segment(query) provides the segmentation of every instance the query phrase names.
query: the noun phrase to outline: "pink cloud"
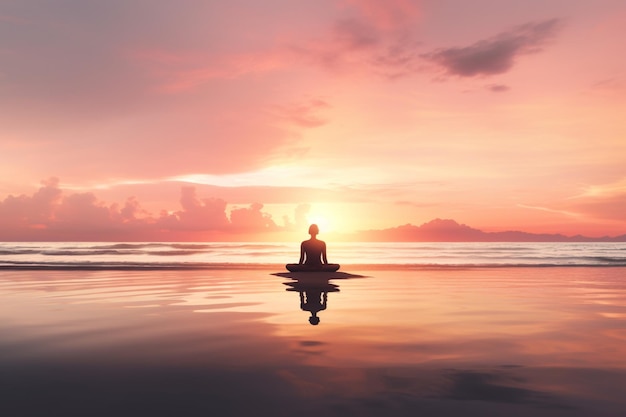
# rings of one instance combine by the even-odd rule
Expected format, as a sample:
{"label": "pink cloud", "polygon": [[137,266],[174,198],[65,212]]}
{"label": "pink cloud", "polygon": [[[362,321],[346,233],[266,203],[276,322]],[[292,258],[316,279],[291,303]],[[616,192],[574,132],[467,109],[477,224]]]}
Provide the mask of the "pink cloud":
{"label": "pink cloud", "polygon": [[[117,241],[236,239],[267,239],[278,238],[283,232],[302,231],[307,226],[307,215],[311,208],[309,204],[296,205],[293,215],[293,223],[289,217],[283,219],[284,225],[277,225],[271,215],[263,211],[263,204],[255,203],[229,210],[226,200],[218,198],[199,198],[195,187],[181,187],[180,192],[180,209],[172,212],[163,211],[157,215],[148,212],[142,208],[138,199],[130,196],[123,205],[105,203],[89,192],[65,194],[59,187],[58,180],[51,179],[42,183],[42,187],[31,195],[9,196],[0,202],[0,240],[42,240]],[[587,230],[595,234],[592,225],[601,223],[605,227],[615,226],[611,235],[619,234],[623,227],[623,214],[626,203],[623,193],[618,190],[609,195],[580,197],[570,202],[561,202],[561,207],[565,207],[574,212],[576,224],[562,230],[572,234]],[[403,232],[414,228],[408,226],[384,230],[376,230],[353,235],[368,240],[380,238],[389,239],[412,240],[412,235]],[[437,231],[439,238],[471,240],[473,235],[469,233],[444,236],[440,226]],[[563,216],[556,208],[538,208],[555,215],[555,221]],[[447,227],[454,223],[437,223]],[[395,230],[397,234],[386,233]]]}
{"label": "pink cloud", "polygon": [[321,23],[309,32],[303,32],[283,22],[278,26],[282,31],[267,27],[263,31],[275,34],[274,38],[259,36],[254,48],[243,50],[223,50],[219,48],[187,50],[147,47],[141,45],[129,54],[130,58],[142,68],[156,84],[156,91],[168,93],[179,93],[192,90],[213,80],[232,79],[255,73],[266,73],[281,69],[299,66],[304,62],[313,61],[327,68],[337,68],[347,62],[367,62],[372,60],[369,54],[379,46],[398,43],[398,39],[407,37],[406,28],[414,23],[419,13],[418,2],[407,0],[394,0],[387,3],[367,0],[350,0],[343,16],[336,17],[328,24]]}
{"label": "pink cloud", "polygon": [[[139,201],[134,197],[129,197],[125,203],[125,204],[119,211],[120,219],[123,223],[127,223],[137,221],[141,217],[148,217],[149,213],[141,208]],[[113,206],[116,208],[118,206]]]}
{"label": "pink cloud", "polygon": [[521,55],[538,52],[549,39],[553,38],[561,23],[556,19],[539,22],[528,23],[488,39],[482,40],[468,46],[460,47],[443,48],[421,56],[435,63],[445,70],[448,74],[466,77],[500,74],[508,71],[514,65],[516,58]]}
{"label": "pink cloud", "polygon": [[148,227],[154,222],[141,208],[136,200],[129,199],[121,209],[115,204],[108,206],[103,202],[98,200],[93,193],[77,193],[66,195],[59,187],[59,179],[53,178],[42,183],[42,187],[31,196],[23,195],[16,197],[10,195],[0,202],[0,239],[15,240],[61,240],[65,239],[76,240],[93,240],[106,239],[120,232],[131,232]]}
{"label": "pink cloud", "polygon": [[60,203],[62,193],[58,186],[58,179],[52,178],[42,183],[42,187],[31,196],[27,196],[23,195],[16,197],[10,195],[4,201],[0,201],[0,226],[7,229],[25,227],[27,228],[42,225],[47,225],[54,220],[55,212]]}
{"label": "pink cloud", "polygon": [[210,230],[223,229],[227,227],[229,223],[225,211],[227,203],[223,200],[214,198],[201,200],[197,198],[195,187],[183,187],[181,190],[181,196],[180,203],[183,209],[160,220],[160,224],[170,229],[197,230]]}
{"label": "pink cloud", "polygon": [[506,85],[502,84],[490,84],[484,87],[486,88],[486,89],[493,92],[497,93],[506,92],[510,90],[510,87]]}
{"label": "pink cloud", "polygon": [[85,229],[98,230],[112,227],[114,224],[112,213],[112,208],[108,207],[98,200],[94,194],[90,193],[78,193],[65,196],[59,206],[55,208],[54,219],[48,226],[61,229]]}
{"label": "pink cloud", "polygon": [[198,198],[194,187],[181,187],[180,209],[171,213],[163,211],[160,215],[156,216],[142,209],[139,201],[133,197],[128,198],[123,207],[116,204],[107,205],[90,192],[66,194],[59,187],[59,181],[53,178],[43,183],[41,188],[31,196],[22,195],[17,197],[9,196],[0,202],[0,239],[9,240],[66,240],[112,240],[175,239],[182,232],[199,233],[209,231],[224,233],[243,232],[255,233],[277,232],[287,230],[276,225],[270,215],[262,211],[263,204],[255,203],[246,208],[235,208],[230,213],[230,219],[226,211],[227,202],[217,198]]}
{"label": "pink cloud", "polygon": [[313,63],[327,70],[337,71],[348,67],[354,71],[369,69],[369,62],[372,56],[387,40],[387,34],[383,33],[364,19],[351,17],[336,20],[317,36],[313,36],[308,39],[303,39],[298,42],[292,42],[289,52],[293,54],[295,59]]}
{"label": "pink cloud", "polygon": [[259,203],[255,203],[246,208],[237,208],[232,210],[231,213],[230,219],[232,227],[235,231],[251,231],[255,232],[262,231],[269,231],[276,230],[276,225],[269,214],[262,212],[263,205]]}

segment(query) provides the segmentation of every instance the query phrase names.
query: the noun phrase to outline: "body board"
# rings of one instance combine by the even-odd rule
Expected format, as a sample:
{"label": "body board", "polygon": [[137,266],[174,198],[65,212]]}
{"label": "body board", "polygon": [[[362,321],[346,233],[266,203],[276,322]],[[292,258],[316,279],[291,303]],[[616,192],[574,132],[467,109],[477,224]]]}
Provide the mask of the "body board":
{"label": "body board", "polygon": [[325,264],[317,265],[295,264],[287,264],[285,268],[291,272],[336,272],[340,268],[340,264]]}

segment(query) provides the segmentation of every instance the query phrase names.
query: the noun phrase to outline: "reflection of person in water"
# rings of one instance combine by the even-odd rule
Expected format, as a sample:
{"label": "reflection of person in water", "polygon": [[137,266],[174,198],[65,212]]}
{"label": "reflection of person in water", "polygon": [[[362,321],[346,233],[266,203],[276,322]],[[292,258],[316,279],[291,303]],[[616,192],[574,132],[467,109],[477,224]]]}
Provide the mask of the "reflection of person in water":
{"label": "reflection of person in water", "polygon": [[319,325],[320,319],[317,315],[318,312],[326,309],[327,305],[327,293],[325,290],[324,292],[317,290],[306,291],[306,293],[300,290],[300,306],[302,310],[311,312],[311,317],[309,317],[309,323],[313,325]]}
{"label": "reflection of person in water", "polygon": [[319,227],[315,224],[311,224],[308,232],[311,236],[310,240],[302,241],[301,246],[299,264],[304,264],[310,266],[320,266],[323,264],[328,264],[325,242],[317,239],[317,234],[319,234]]}
{"label": "reflection of person in water", "polygon": [[321,319],[316,315],[321,311],[326,310],[327,306],[328,292],[339,292],[339,286],[329,283],[327,279],[316,278],[306,278],[297,280],[293,282],[284,283],[289,287],[286,291],[298,291],[300,300],[300,308],[304,311],[310,312],[309,323],[313,325],[318,325]]}

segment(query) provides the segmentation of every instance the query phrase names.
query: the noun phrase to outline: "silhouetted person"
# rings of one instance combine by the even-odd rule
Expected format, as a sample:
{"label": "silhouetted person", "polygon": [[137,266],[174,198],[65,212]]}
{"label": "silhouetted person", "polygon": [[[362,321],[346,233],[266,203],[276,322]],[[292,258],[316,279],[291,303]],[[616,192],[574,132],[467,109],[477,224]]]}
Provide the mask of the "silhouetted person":
{"label": "silhouetted person", "polygon": [[326,251],[326,245],[324,241],[317,239],[317,235],[319,234],[319,227],[315,224],[311,224],[308,231],[311,236],[311,238],[302,242],[300,252],[299,264],[287,264],[286,267],[290,272],[305,271],[312,271],[335,272],[340,268],[340,264],[332,264],[328,263]]}
{"label": "silhouetted person", "polygon": [[309,266],[318,267],[324,264],[328,264],[326,250],[326,245],[324,241],[316,239],[317,234],[319,234],[319,227],[315,224],[311,224],[308,233],[310,234],[311,238],[302,242],[301,245],[299,264],[304,264]]}

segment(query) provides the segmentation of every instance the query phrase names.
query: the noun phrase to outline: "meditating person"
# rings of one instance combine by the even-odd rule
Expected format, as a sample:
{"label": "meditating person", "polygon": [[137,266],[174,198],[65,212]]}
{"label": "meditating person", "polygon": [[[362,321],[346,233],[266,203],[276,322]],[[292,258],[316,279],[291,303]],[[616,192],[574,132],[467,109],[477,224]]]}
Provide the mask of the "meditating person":
{"label": "meditating person", "polygon": [[309,229],[308,233],[310,234],[311,238],[302,242],[301,246],[299,264],[303,264],[311,266],[319,266],[322,264],[328,264],[326,250],[326,245],[324,241],[317,239],[317,234],[319,234],[319,229],[316,224],[312,224]]}
{"label": "meditating person", "polygon": [[286,267],[289,271],[326,271],[333,272],[339,269],[339,264],[329,264],[327,258],[326,249],[326,245],[324,241],[317,239],[317,235],[319,234],[319,227],[315,224],[311,224],[309,228],[310,239],[306,240],[301,243],[300,258],[298,264],[287,264]]}

